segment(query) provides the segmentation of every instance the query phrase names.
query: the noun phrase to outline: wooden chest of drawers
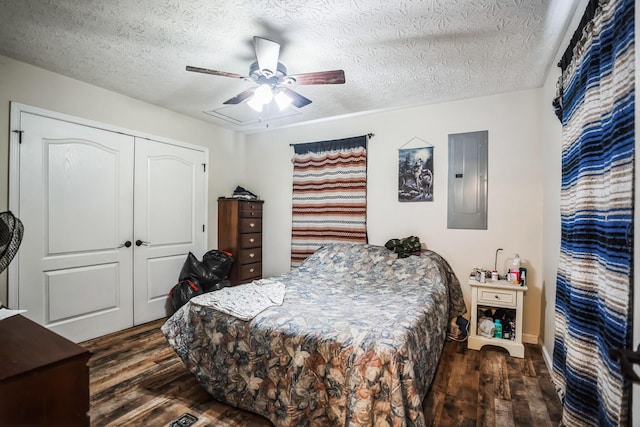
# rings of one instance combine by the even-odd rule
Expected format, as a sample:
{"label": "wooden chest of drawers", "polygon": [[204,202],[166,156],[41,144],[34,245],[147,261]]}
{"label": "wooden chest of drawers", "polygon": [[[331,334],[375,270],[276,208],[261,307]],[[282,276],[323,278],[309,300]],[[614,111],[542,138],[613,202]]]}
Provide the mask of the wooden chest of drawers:
{"label": "wooden chest of drawers", "polygon": [[246,283],[262,277],[262,213],[263,201],[257,200],[250,201],[238,199],[220,198],[218,202],[218,249],[230,252],[235,259],[229,277],[230,283],[235,284]]}
{"label": "wooden chest of drawers", "polygon": [[0,321],[0,425],[13,426],[89,426],[89,369],[87,365],[91,354],[88,350],[58,335],[21,315],[17,315]]}

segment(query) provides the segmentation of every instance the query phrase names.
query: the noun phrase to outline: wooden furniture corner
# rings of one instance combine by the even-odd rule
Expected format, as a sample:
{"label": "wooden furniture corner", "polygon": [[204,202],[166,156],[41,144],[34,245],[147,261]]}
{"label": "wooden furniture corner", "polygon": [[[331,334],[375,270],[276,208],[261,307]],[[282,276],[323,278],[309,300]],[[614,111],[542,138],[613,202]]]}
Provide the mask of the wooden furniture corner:
{"label": "wooden furniture corner", "polygon": [[88,363],[91,353],[86,349],[70,341],[21,315],[16,315],[0,321],[0,424],[10,426],[89,426],[89,372]]}

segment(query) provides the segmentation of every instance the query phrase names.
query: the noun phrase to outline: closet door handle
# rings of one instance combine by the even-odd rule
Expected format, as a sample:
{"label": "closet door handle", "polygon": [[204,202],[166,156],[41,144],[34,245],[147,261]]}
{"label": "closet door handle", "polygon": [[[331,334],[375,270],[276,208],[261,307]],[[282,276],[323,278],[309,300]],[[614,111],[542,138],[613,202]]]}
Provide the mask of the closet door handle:
{"label": "closet door handle", "polygon": [[124,247],[128,247],[127,248],[131,247],[132,244],[131,241],[126,241],[126,242],[118,246],[117,245],[117,249]]}
{"label": "closet door handle", "polygon": [[139,240],[138,238],[135,243],[138,247],[142,245],[149,246],[150,246],[150,243],[145,241]]}

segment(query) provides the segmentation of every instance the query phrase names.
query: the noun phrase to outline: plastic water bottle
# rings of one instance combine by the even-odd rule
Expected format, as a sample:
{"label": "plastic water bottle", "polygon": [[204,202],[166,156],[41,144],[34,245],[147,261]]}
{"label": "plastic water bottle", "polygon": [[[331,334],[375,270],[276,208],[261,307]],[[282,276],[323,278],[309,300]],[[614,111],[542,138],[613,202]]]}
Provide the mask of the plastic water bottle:
{"label": "plastic water bottle", "polygon": [[520,259],[519,254],[515,254],[515,257],[513,258],[511,266],[509,270],[509,281],[514,284],[519,284],[520,280]]}
{"label": "plastic water bottle", "polygon": [[495,328],[494,333],[494,337],[497,338],[502,338],[502,327],[500,319],[495,319],[494,324]]}

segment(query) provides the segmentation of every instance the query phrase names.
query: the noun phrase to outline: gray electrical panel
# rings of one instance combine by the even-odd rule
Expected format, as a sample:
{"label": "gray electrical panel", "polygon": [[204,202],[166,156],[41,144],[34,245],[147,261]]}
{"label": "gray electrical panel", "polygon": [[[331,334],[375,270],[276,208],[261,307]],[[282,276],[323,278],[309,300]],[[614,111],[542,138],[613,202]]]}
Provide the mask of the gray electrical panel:
{"label": "gray electrical panel", "polygon": [[448,135],[448,200],[447,227],[451,229],[487,229],[488,154],[488,131],[478,131],[469,133],[453,134]]}

